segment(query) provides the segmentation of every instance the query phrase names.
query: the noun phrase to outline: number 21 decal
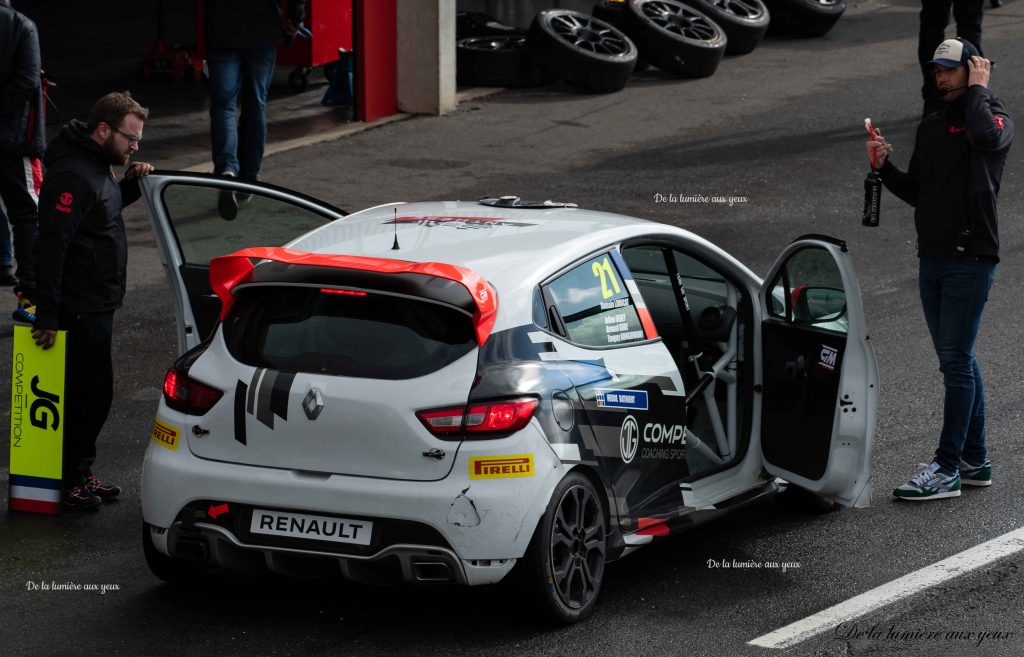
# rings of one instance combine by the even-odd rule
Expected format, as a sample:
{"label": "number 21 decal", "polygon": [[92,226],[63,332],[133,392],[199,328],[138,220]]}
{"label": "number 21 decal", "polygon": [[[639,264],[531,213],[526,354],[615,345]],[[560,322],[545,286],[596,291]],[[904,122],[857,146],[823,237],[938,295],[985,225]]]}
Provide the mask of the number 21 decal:
{"label": "number 21 decal", "polygon": [[[599,263],[595,261],[592,265],[593,276],[601,278],[602,298],[607,299],[621,292],[621,289],[615,273],[607,256]],[[609,279],[612,287],[609,287]]]}

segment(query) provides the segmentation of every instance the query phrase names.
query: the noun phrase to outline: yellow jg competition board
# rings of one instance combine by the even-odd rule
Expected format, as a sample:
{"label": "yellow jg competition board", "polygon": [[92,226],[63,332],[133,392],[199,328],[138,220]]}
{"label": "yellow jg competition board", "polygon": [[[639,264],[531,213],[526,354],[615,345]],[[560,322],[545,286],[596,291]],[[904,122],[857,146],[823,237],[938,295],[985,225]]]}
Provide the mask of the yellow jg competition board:
{"label": "yellow jg competition board", "polygon": [[60,331],[54,346],[45,350],[35,344],[29,326],[15,326],[12,372],[10,487],[9,506],[13,510],[52,514],[59,513],[61,506],[62,480],[62,459],[66,332]]}

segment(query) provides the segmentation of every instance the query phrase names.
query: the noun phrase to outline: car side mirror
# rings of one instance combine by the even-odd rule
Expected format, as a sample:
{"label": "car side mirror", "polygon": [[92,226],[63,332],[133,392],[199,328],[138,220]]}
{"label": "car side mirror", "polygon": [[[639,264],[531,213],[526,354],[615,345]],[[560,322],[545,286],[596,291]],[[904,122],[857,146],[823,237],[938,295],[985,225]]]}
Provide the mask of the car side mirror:
{"label": "car side mirror", "polygon": [[802,286],[795,288],[791,293],[794,319],[795,323],[814,324],[831,322],[840,319],[846,312],[846,302],[844,290],[835,288]]}

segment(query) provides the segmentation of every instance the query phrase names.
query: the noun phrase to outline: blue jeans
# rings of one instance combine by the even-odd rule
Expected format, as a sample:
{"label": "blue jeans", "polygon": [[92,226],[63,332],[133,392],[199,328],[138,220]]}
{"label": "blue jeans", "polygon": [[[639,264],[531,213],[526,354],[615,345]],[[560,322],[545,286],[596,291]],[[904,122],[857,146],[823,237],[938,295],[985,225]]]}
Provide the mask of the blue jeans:
{"label": "blue jeans", "polygon": [[[210,80],[210,125],[214,171],[218,174],[229,171],[241,179],[253,181],[257,180],[262,161],[266,136],[266,105],[269,88],[273,75],[276,56],[276,47],[229,50],[211,50],[208,54],[208,68]],[[236,111],[241,99],[241,114],[236,124]]]}
{"label": "blue jeans", "polygon": [[0,267],[11,267],[13,264],[13,252],[11,240],[11,232],[6,213],[0,208]]}
{"label": "blue jeans", "polygon": [[945,390],[943,425],[935,458],[943,472],[950,474],[958,471],[960,458],[974,464],[982,464],[987,458],[985,439],[984,392],[982,375],[973,352],[985,303],[994,280],[996,263],[950,257],[922,257],[920,261],[919,285],[924,314],[944,378]]}

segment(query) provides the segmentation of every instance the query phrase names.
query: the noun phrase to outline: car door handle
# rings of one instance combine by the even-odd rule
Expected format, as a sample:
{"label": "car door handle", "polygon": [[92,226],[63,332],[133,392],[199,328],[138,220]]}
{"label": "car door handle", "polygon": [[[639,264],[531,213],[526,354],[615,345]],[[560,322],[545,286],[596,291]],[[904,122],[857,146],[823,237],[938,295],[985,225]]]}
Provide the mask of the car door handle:
{"label": "car door handle", "polygon": [[802,377],[806,370],[806,361],[805,357],[801,355],[796,358],[796,359],[786,362],[784,368],[784,373],[787,378],[796,379]]}

